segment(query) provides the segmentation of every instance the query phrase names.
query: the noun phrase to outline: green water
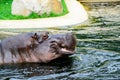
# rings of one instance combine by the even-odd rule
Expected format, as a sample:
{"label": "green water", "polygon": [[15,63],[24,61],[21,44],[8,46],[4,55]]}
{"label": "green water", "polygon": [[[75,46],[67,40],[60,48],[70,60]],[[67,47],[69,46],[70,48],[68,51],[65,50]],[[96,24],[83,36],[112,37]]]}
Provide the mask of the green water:
{"label": "green water", "polygon": [[40,64],[36,63],[32,64],[23,64],[5,65],[1,65],[0,68],[0,79],[3,80],[119,80],[120,78],[120,2],[115,2],[117,3],[84,3],[84,5],[89,15],[89,20],[88,20],[80,26],[66,26],[58,28],[40,29],[18,29],[20,30],[15,29],[9,30],[11,29],[1,29],[0,32],[0,38],[2,39],[9,36],[14,35],[21,33],[35,31],[40,31],[47,30],[53,32],[73,32],[76,34],[77,40],[76,53],[68,58],[62,59],[57,60],[47,64]]}

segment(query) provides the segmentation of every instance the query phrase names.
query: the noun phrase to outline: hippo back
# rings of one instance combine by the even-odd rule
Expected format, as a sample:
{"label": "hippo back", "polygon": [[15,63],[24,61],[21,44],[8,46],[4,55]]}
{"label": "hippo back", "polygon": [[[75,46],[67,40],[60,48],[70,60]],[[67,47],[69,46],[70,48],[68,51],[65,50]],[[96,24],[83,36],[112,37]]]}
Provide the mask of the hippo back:
{"label": "hippo back", "polygon": [[[0,56],[1,58],[1,49],[2,51],[1,43],[1,39],[0,42]],[[0,60],[1,60],[2,59],[0,59]]]}

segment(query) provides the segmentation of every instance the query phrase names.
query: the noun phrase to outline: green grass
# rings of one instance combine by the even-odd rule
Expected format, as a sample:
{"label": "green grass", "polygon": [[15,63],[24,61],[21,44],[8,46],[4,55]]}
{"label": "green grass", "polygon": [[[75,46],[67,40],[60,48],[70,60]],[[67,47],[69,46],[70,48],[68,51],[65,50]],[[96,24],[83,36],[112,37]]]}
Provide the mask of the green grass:
{"label": "green grass", "polygon": [[25,19],[29,19],[42,18],[53,17],[62,16],[68,13],[69,12],[66,5],[64,0],[61,0],[63,8],[63,12],[59,14],[56,14],[52,12],[51,11],[50,15],[48,15],[45,13],[42,15],[41,16],[36,14],[37,13],[32,13],[31,15],[27,17],[21,16],[12,15],[11,12],[11,5],[13,0],[0,0],[0,20],[14,20]]}

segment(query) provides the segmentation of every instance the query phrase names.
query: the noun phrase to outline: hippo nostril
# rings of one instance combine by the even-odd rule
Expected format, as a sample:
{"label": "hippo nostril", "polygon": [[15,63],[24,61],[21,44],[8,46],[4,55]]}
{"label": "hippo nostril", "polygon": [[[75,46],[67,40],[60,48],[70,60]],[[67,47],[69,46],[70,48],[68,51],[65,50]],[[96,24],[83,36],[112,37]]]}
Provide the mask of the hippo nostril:
{"label": "hippo nostril", "polygon": [[57,47],[57,43],[53,43],[49,46],[52,48],[56,48]]}
{"label": "hippo nostril", "polygon": [[50,45],[51,49],[50,50],[51,52],[57,54],[58,52],[58,48],[57,43],[54,43]]}
{"label": "hippo nostril", "polygon": [[53,44],[49,46],[52,48],[55,48],[56,46],[57,45]]}

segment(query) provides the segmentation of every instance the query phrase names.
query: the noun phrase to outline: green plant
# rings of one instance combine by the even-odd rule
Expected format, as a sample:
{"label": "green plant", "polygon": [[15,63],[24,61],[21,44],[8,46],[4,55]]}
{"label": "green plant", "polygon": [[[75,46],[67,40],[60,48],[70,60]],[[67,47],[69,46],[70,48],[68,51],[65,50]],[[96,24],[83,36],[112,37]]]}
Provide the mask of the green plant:
{"label": "green plant", "polygon": [[52,12],[51,11],[50,15],[48,15],[45,13],[42,15],[41,16],[36,14],[37,13],[32,13],[31,15],[27,17],[21,16],[12,15],[11,12],[11,5],[13,0],[0,0],[0,20],[12,20],[25,19],[30,19],[41,18],[54,17],[61,16],[67,14],[69,12],[67,8],[66,4],[64,0],[61,0],[63,8],[63,12],[59,14],[56,14]]}

